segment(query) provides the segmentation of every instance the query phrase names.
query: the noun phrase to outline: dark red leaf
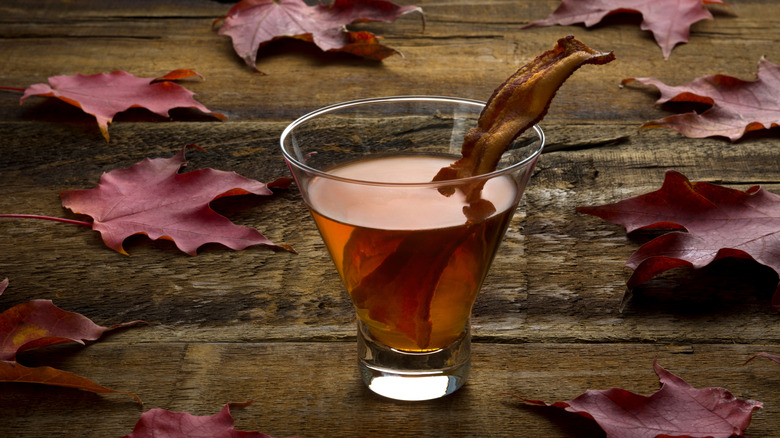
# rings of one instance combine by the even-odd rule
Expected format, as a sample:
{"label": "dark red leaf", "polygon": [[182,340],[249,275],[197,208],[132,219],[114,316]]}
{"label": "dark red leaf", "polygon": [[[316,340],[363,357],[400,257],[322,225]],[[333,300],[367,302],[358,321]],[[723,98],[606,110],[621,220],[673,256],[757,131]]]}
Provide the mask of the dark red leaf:
{"label": "dark red leaf", "polygon": [[558,8],[545,19],[530,23],[524,27],[559,25],[568,25],[578,23],[582,23],[589,27],[598,23],[607,16],[618,13],[637,13],[642,15],[643,19],[641,29],[651,31],[656,41],[662,49],[664,58],[668,59],[672,50],[677,44],[689,41],[690,25],[705,19],[712,19],[712,15],[703,5],[714,4],[726,5],[722,0],[563,0]]}
{"label": "dark red leaf", "polygon": [[[254,228],[239,226],[210,208],[209,203],[218,198],[245,194],[268,195],[273,194],[267,185],[234,173],[207,168],[179,174],[179,169],[186,165],[185,151],[190,145],[171,158],[146,159],[126,169],[117,169],[103,175],[98,186],[92,189],[62,191],[61,196],[63,206],[77,213],[91,216],[94,221],[91,227],[100,233],[107,246],[126,255],[122,242],[131,235],[143,234],[154,240],[159,239],[171,240],[185,253],[195,255],[199,247],[208,242],[220,243],[232,249],[239,250],[254,245],[261,245],[293,251],[289,246],[275,245]],[[273,187],[283,187],[289,184],[289,177],[268,184]]]}
{"label": "dark red leaf", "polygon": [[762,57],[758,64],[758,71],[755,81],[745,81],[731,76],[717,75],[698,78],[686,84],[678,86],[669,86],[654,78],[631,78],[622,80],[623,84],[635,81],[643,84],[657,87],[662,94],[656,103],[675,102],[691,102],[712,105],[702,113],[692,112],[670,116],[643,124],[642,128],[669,127],[688,137],[695,138],[722,136],[728,137],[732,141],[739,140],[746,132],[780,126],[780,67]]}
{"label": "dark red leaf", "polygon": [[29,368],[13,361],[6,361],[0,360],[0,381],[6,382],[42,384],[83,390],[101,394],[114,393],[121,393],[129,395],[136,399],[139,404],[143,403],[138,395],[128,392],[115,390],[102,386],[87,378],[68,372],[45,366]]}
{"label": "dark red leaf", "polygon": [[738,399],[725,389],[715,387],[696,389],[677,376],[664,369],[655,361],[654,368],[662,385],[661,389],[648,397],[617,388],[606,390],[589,390],[571,401],[548,403],[537,400],[519,398],[528,404],[557,407],[595,420],[606,433],[608,438],[654,438],[658,437],[725,438],[742,434],[749,424],[754,410],[762,408],[763,404],[759,401]]}
{"label": "dark red leaf", "polygon": [[[628,233],[638,229],[679,230],[666,233],[641,246],[628,260],[626,265],[635,270],[627,283],[632,288],[667,270],[682,266],[703,267],[716,260],[727,257],[751,259],[769,267],[780,273],[780,197],[757,186],[751,187],[745,192],[704,182],[691,183],[685,176],[675,171],[667,171],[663,185],[659,190],[623,200],[613,204],[576,208],[580,213],[591,214],[613,223],[623,225]],[[780,311],[780,284],[773,299],[773,306]]]}
{"label": "dark red leaf", "polygon": [[[13,307],[0,314],[0,381],[11,382],[35,383],[80,389],[100,393],[121,392],[132,396],[140,403],[140,398],[132,393],[110,389],[78,375],[49,367],[28,368],[16,362],[16,355],[21,352],[64,343],[75,343],[84,344],[84,341],[93,341],[99,339],[106,331],[142,322],[136,321],[106,327],[100,326],[80,314],[65,311],[57,307],[50,300],[34,300]],[[0,291],[9,283],[5,280],[0,285]]]}
{"label": "dark red leaf", "polygon": [[86,341],[92,341],[98,339],[105,332],[116,328],[141,323],[136,321],[105,327],[97,325],[85,316],[60,309],[49,300],[33,300],[13,307],[0,314],[0,360],[14,361],[18,353],[37,348],[71,342],[82,344]]}
{"label": "dark red leaf", "polygon": [[263,433],[239,431],[234,428],[234,421],[230,413],[230,405],[226,405],[218,414],[207,416],[196,416],[182,412],[173,412],[159,408],[150,410],[143,414],[131,433],[121,438],[246,438],[273,438]]}
{"label": "dark red leaf", "polygon": [[157,78],[140,78],[123,71],[117,71],[86,76],[81,74],[70,76],[53,76],[48,79],[49,84],[34,84],[27,88],[20,102],[33,95],[55,97],[79,108],[96,118],[101,132],[108,142],[108,125],[116,114],[134,107],[143,107],[163,117],[169,117],[168,110],[175,108],[192,108],[225,120],[225,115],[213,113],[202,104],[193,99],[194,93],[171,81],[193,76],[201,76],[192,70],[179,69]]}
{"label": "dark red leaf", "polygon": [[745,362],[747,363],[758,357],[763,357],[778,363],[780,363],[780,355],[775,355],[764,352],[762,352],[753,356]]}
{"label": "dark red leaf", "polygon": [[236,52],[250,68],[255,69],[258,48],[275,39],[287,37],[312,42],[325,51],[335,51],[344,52],[367,58],[379,60],[399,52],[379,43],[375,36],[368,32],[350,32],[344,27],[354,22],[376,21],[391,22],[403,15],[415,12],[422,13],[422,9],[416,6],[400,6],[385,0],[336,0],[330,4],[319,3],[310,7],[302,0],[243,0],[232,7],[226,16],[221,18],[224,22],[219,31],[219,35],[226,35],[231,38]]}

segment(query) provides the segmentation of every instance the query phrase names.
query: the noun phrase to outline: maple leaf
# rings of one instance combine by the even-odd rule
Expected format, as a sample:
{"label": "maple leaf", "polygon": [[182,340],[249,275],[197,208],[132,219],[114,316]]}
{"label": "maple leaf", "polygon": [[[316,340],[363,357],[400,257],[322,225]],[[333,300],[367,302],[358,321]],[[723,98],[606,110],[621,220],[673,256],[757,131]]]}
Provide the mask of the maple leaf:
{"label": "maple leaf", "polygon": [[675,130],[688,137],[697,138],[716,136],[727,136],[732,142],[741,138],[746,132],[780,126],[780,67],[762,57],[759,62],[755,81],[746,81],[726,75],[715,75],[698,78],[686,84],[678,86],[669,86],[654,78],[628,78],[621,82],[625,84],[635,81],[647,85],[652,85],[660,90],[661,96],[656,103],[660,104],[668,102],[690,102],[710,105],[712,106],[700,114],[695,112],[675,115],[644,123],[641,128],[652,128],[664,126]]}
{"label": "maple leaf", "polygon": [[140,78],[123,71],[114,71],[110,73],[101,73],[87,76],[79,74],[71,76],[65,75],[48,77],[49,84],[40,83],[32,85],[25,90],[20,102],[33,95],[55,97],[79,108],[96,118],[100,130],[108,143],[109,139],[108,125],[117,113],[136,107],[143,107],[160,116],[169,117],[168,110],[175,108],[193,108],[221,119],[227,119],[224,115],[212,112],[202,104],[193,99],[194,93],[171,81],[200,75],[192,70],[178,69],[157,78]]}
{"label": "maple leaf", "polygon": [[403,15],[415,12],[422,13],[422,8],[415,6],[400,6],[385,0],[336,0],[332,3],[309,6],[302,0],[243,0],[231,8],[227,15],[214,22],[225,21],[217,33],[229,36],[232,40],[234,49],[250,68],[256,70],[257,51],[262,45],[279,38],[294,38],[314,43],[324,51],[335,51],[348,53],[370,59],[380,60],[399,52],[394,49],[381,45],[373,34],[366,32],[356,32],[348,31],[345,26],[354,22],[363,22],[372,21],[391,22]]}
{"label": "maple leaf", "polygon": [[83,390],[100,394],[117,393],[121,393],[129,395],[136,399],[139,404],[142,404],[140,397],[134,393],[112,389],[101,385],[89,379],[70,372],[64,371],[47,366],[31,367],[24,366],[14,361],[6,361],[0,360],[0,382],[25,383],[41,384]]}
{"label": "maple leaf", "polygon": [[751,421],[752,412],[763,407],[760,401],[738,399],[725,389],[715,387],[696,389],[679,377],[666,370],[655,361],[654,369],[662,385],[661,389],[648,397],[617,388],[606,390],[589,390],[575,399],[565,402],[546,403],[542,401],[519,398],[526,403],[534,405],[557,407],[595,420],[606,433],[608,438],[655,438],[660,436],[702,438],[727,438],[733,435],[741,435]]}
{"label": "maple leaf", "polygon": [[774,355],[764,352],[760,352],[762,353],[758,353],[750,358],[745,362],[746,364],[758,357],[763,357],[778,363],[780,363],[780,355]]}
{"label": "maple leaf", "polygon": [[123,254],[127,254],[122,245],[123,241],[131,235],[142,234],[153,240],[164,239],[173,241],[180,250],[191,255],[196,255],[198,247],[206,243],[220,243],[234,250],[239,250],[254,245],[263,245],[295,252],[290,246],[274,244],[255,229],[237,225],[210,208],[209,203],[222,197],[248,194],[271,195],[270,187],[284,188],[290,184],[290,178],[281,178],[267,185],[234,173],[207,168],[179,174],[178,169],[186,165],[185,152],[188,148],[199,148],[194,145],[188,145],[171,158],[146,159],[128,168],[116,170],[103,174],[97,187],[85,190],[68,190],[61,192],[62,205],[78,214],[90,215],[93,219],[92,228],[100,233],[107,246]]}
{"label": "maple leaf", "polygon": [[673,49],[677,44],[689,41],[690,25],[705,19],[713,19],[712,14],[703,6],[709,4],[727,5],[722,0],[563,0],[558,8],[545,19],[530,23],[523,28],[538,26],[567,25],[578,23],[583,23],[587,27],[593,26],[609,15],[620,13],[641,13],[643,20],[639,28],[651,31],[656,41],[661,48],[664,58],[668,59]]}
{"label": "maple leaf", "polygon": [[[33,300],[13,307],[0,314],[0,381],[9,382],[35,383],[80,389],[98,393],[111,393],[118,392],[130,395],[140,403],[140,399],[136,394],[110,389],[85,378],[72,373],[45,366],[29,368],[20,364],[15,360],[18,353],[44,347],[66,343],[78,343],[83,345],[85,341],[95,341],[107,331],[140,323],[136,321],[105,327],[96,324],[82,315],[62,310],[56,306],[49,300]],[[7,278],[3,283],[8,285]]]}
{"label": "maple leaf", "polygon": [[132,432],[121,438],[150,438],[155,437],[178,438],[213,437],[236,438],[273,438],[265,433],[240,431],[234,429],[234,420],[230,413],[230,404],[227,404],[218,414],[207,416],[196,416],[183,412],[172,412],[164,409],[156,408],[143,413]]}
{"label": "maple leaf", "polygon": [[65,311],[57,307],[49,300],[33,300],[13,307],[0,314],[0,360],[15,360],[17,354],[26,351],[47,346],[75,342],[83,345],[85,340],[96,340],[105,332],[116,328],[139,323],[138,321],[106,327],[99,326],[80,314]]}
{"label": "maple leaf", "polygon": [[8,278],[6,278],[1,281],[0,282],[0,295],[2,295],[9,283],[9,282]]}
{"label": "maple leaf", "polygon": [[[671,170],[666,172],[664,182],[659,190],[622,200],[616,203],[598,206],[578,207],[578,212],[596,216],[610,222],[624,226],[628,233],[640,229],[675,230],[661,235],[640,247],[628,260],[625,265],[635,270],[628,281],[628,287],[632,288],[669,269],[684,266],[700,268],[716,260],[727,257],[750,259],[767,266],[780,273],[780,196],[755,186],[743,191],[728,188],[705,182],[692,183],[681,173]],[[780,284],[771,302],[775,309],[780,310]]]}

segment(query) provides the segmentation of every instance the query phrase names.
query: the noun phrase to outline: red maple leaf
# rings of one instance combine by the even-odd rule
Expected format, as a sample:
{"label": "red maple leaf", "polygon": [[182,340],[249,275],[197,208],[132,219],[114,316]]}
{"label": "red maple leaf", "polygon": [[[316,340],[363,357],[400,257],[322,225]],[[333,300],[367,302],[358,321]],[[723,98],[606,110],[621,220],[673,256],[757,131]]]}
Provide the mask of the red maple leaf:
{"label": "red maple leaf", "polygon": [[[45,366],[35,367],[26,367],[16,361],[17,354],[29,350],[65,343],[75,343],[84,344],[84,341],[93,341],[99,339],[106,331],[139,323],[135,321],[107,327],[100,326],[80,314],[65,311],[57,307],[49,300],[33,300],[13,307],[0,314],[0,382],[13,382],[34,383],[81,389],[98,393],[106,393],[121,392],[132,396],[140,403],[140,398],[132,393],[110,389],[98,384],[91,380],[72,373]],[[7,279],[0,283],[0,294],[8,284]]]}
{"label": "red maple leaf", "polygon": [[208,416],[197,416],[183,412],[173,412],[158,408],[149,410],[142,415],[131,433],[121,438],[150,438],[155,437],[178,438],[209,437],[232,438],[273,438],[265,433],[240,431],[234,429],[234,421],[230,413],[230,403],[217,414]]}
{"label": "red maple leaf", "polygon": [[559,25],[568,25],[576,23],[582,23],[589,27],[595,25],[608,15],[620,13],[637,13],[642,15],[643,20],[640,26],[642,30],[650,30],[662,50],[664,58],[668,59],[673,49],[677,44],[689,41],[690,25],[705,19],[712,19],[712,14],[703,6],[707,4],[715,4],[726,5],[722,0],[563,0],[558,8],[545,19],[530,23],[524,27]]}
{"label": "red maple leaf", "polygon": [[762,353],[758,353],[747,360],[745,363],[747,363],[758,357],[763,357],[768,359],[777,363],[780,363],[780,355],[775,355],[764,352],[760,352]]}
{"label": "red maple leaf", "polygon": [[422,9],[416,6],[399,6],[387,0],[336,0],[332,3],[309,6],[302,0],[243,0],[231,8],[227,15],[214,22],[225,20],[218,33],[231,37],[236,52],[250,68],[256,70],[256,61],[258,48],[275,39],[287,37],[312,42],[325,51],[338,51],[376,60],[383,59],[398,52],[394,49],[381,45],[373,34],[366,32],[356,32],[348,31],[345,26],[354,22],[365,22],[370,21],[391,22],[403,15],[415,12],[422,13]]}
{"label": "red maple leaf", "polygon": [[622,81],[623,85],[634,81],[657,87],[661,91],[661,96],[656,103],[660,104],[668,102],[688,102],[712,105],[702,113],[692,112],[675,115],[644,123],[641,128],[669,127],[688,137],[695,138],[718,136],[726,136],[732,141],[740,139],[746,132],[780,126],[780,67],[762,57],[759,62],[755,81],[746,81],[726,75],[716,75],[698,78],[686,84],[678,86],[669,86],[655,78],[629,78]]}
{"label": "red maple leaf", "polygon": [[661,389],[648,397],[617,388],[606,390],[589,390],[571,401],[548,403],[542,401],[519,398],[526,403],[534,405],[557,407],[595,420],[606,433],[608,438],[654,438],[662,436],[684,438],[727,438],[733,435],[741,435],[751,421],[752,412],[763,407],[760,401],[738,399],[725,389],[715,387],[695,389],[682,379],[666,370],[655,361],[654,369],[662,385]]}
{"label": "red maple leaf", "polygon": [[[628,281],[628,287],[632,288],[669,269],[684,266],[700,268],[716,260],[727,257],[751,259],[769,267],[780,273],[780,196],[766,191],[758,186],[753,186],[744,192],[704,182],[691,183],[685,176],[675,171],[667,171],[662,187],[656,191],[622,200],[616,203],[598,206],[578,207],[578,212],[597,216],[612,223],[623,225],[628,233],[638,229],[676,230],[661,235],[640,247],[628,260],[626,265],[635,270]],[[780,311],[780,284],[772,300],[773,307]]]}
{"label": "red maple leaf", "polygon": [[100,232],[106,245],[120,253],[127,254],[122,246],[123,240],[132,235],[143,234],[154,240],[164,239],[173,241],[179,249],[193,256],[201,245],[211,242],[220,243],[232,249],[240,250],[252,245],[262,245],[294,251],[290,246],[275,245],[254,228],[239,226],[210,208],[209,203],[218,198],[243,194],[272,195],[271,187],[287,187],[290,178],[281,178],[267,185],[234,173],[207,168],[179,174],[178,170],[186,164],[185,150],[195,145],[189,145],[171,158],[146,159],[128,168],[114,170],[101,176],[99,185],[92,189],[62,191],[61,196],[63,206],[79,214],[86,214],[93,218],[92,228]]}
{"label": "red maple leaf", "polygon": [[79,108],[96,118],[101,133],[109,142],[108,125],[117,113],[136,107],[143,107],[163,117],[169,117],[168,110],[175,108],[193,108],[221,119],[227,119],[223,114],[213,113],[202,104],[193,99],[194,93],[170,81],[201,75],[191,70],[181,69],[172,71],[165,75],[157,78],[140,78],[123,71],[117,71],[86,76],[81,74],[70,76],[53,76],[48,79],[49,84],[40,83],[32,85],[25,90],[20,102],[33,95],[55,97]]}

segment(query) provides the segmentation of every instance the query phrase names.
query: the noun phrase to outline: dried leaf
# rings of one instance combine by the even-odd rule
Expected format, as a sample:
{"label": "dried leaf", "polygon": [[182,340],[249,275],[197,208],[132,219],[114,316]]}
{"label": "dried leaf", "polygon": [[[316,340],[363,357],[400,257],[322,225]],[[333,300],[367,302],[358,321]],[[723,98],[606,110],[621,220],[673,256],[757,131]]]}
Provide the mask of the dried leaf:
{"label": "dried leaf", "polygon": [[370,59],[381,60],[398,52],[379,43],[374,35],[368,32],[351,32],[344,27],[354,22],[378,21],[391,22],[403,15],[415,12],[422,13],[422,9],[416,6],[399,6],[387,0],[336,0],[330,4],[319,3],[310,7],[302,0],[243,0],[232,7],[227,15],[218,20],[225,20],[218,33],[231,37],[236,52],[251,69],[256,70],[257,51],[262,45],[279,38],[289,37],[312,42],[324,51],[335,51],[348,53]]}
{"label": "dried leaf", "polygon": [[78,343],[83,345],[85,341],[95,341],[107,331],[117,328],[137,324],[142,321],[135,321],[107,327],[100,326],[80,314],[65,311],[57,307],[49,300],[34,300],[13,307],[0,314],[0,381],[13,382],[35,383],[80,389],[100,393],[121,392],[132,396],[140,403],[140,398],[132,393],[110,389],[75,374],[44,366],[31,368],[26,367],[16,362],[18,353],[38,348],[67,343]]}
{"label": "dried leaf", "polygon": [[606,433],[608,438],[654,438],[658,437],[727,438],[733,435],[741,435],[750,423],[753,411],[764,407],[760,401],[738,399],[725,389],[713,387],[701,389],[694,388],[679,377],[662,368],[656,361],[654,367],[662,385],[661,389],[648,397],[617,388],[606,390],[589,390],[571,401],[548,403],[542,401],[519,398],[527,404],[557,407],[595,420]]}
{"label": "dried leaf", "polygon": [[563,0],[558,8],[544,20],[532,22],[524,27],[559,25],[568,25],[578,23],[582,23],[589,27],[598,23],[607,16],[618,13],[637,13],[642,15],[641,29],[651,31],[657,43],[662,49],[664,58],[668,59],[673,49],[677,44],[688,41],[691,25],[701,20],[712,19],[712,14],[703,6],[709,4],[727,5],[722,0]]}
{"label": "dried leaf", "polygon": [[26,367],[14,361],[6,361],[0,360],[0,381],[5,382],[41,384],[77,389],[103,394],[112,393],[121,393],[129,395],[136,399],[139,404],[142,404],[140,397],[133,393],[111,389],[96,383],[88,378],[82,377],[72,373],[45,366],[37,367]]}
{"label": "dried leaf", "polygon": [[753,356],[744,363],[747,363],[758,357],[763,357],[778,363],[780,363],[780,355],[775,355],[764,352],[762,352]]}
{"label": "dried leaf", "polygon": [[668,102],[690,102],[712,106],[702,113],[692,112],[670,116],[643,124],[641,128],[669,127],[688,137],[697,138],[720,136],[728,137],[732,141],[739,140],[746,132],[780,126],[780,67],[762,57],[758,64],[758,71],[755,81],[745,81],[731,76],[717,75],[698,78],[686,84],[678,86],[669,86],[654,78],[631,78],[622,80],[623,84],[635,81],[643,84],[657,87],[661,92],[661,96],[656,103],[660,104]]}
{"label": "dried leaf", "polygon": [[65,311],[57,307],[49,300],[33,300],[13,307],[0,314],[0,360],[11,361],[15,360],[18,353],[29,350],[58,344],[75,342],[83,345],[85,341],[92,341],[97,339],[104,333],[109,330],[139,323],[140,321],[119,324],[109,327],[103,327],[95,324],[90,320],[82,315]]}
{"label": "dried leaf", "polygon": [[201,75],[191,70],[181,69],[172,71],[158,78],[140,78],[123,71],[117,71],[86,76],[79,74],[71,76],[53,76],[48,79],[49,84],[40,83],[32,85],[25,90],[20,102],[33,95],[55,97],[79,108],[96,118],[99,128],[105,139],[109,142],[108,125],[117,113],[136,107],[143,107],[154,113],[164,117],[169,117],[168,110],[175,108],[193,108],[221,119],[227,119],[223,114],[213,113],[202,104],[193,99],[194,93],[171,81]]}
{"label": "dried leaf", "polygon": [[[656,191],[622,200],[616,203],[589,207],[577,207],[578,212],[597,216],[607,221],[624,226],[629,233],[637,229],[680,230],[665,233],[640,247],[628,260],[626,265],[635,270],[628,281],[628,286],[632,288],[663,272],[676,267],[687,266],[701,268],[716,260],[727,257],[750,259],[767,266],[780,273],[780,252],[777,247],[780,240],[780,197],[755,185],[744,192],[704,182],[691,183],[685,176],[675,171],[667,171],[663,186]],[[773,298],[773,306],[780,311],[780,284]]]}
{"label": "dried leaf", "polygon": [[267,185],[234,173],[207,168],[179,174],[179,169],[186,165],[185,150],[196,146],[190,145],[171,158],[146,159],[128,168],[114,170],[101,176],[99,185],[93,189],[62,191],[61,196],[63,206],[77,213],[91,216],[94,221],[91,227],[100,233],[107,246],[123,254],[127,254],[122,245],[124,240],[131,235],[143,234],[154,240],[164,239],[173,241],[179,249],[188,254],[195,256],[199,247],[209,242],[220,243],[232,249],[239,250],[254,245],[263,245],[295,252],[290,246],[274,244],[255,229],[237,225],[210,208],[209,203],[222,197],[248,194],[271,195],[270,187],[283,187],[289,184],[289,178],[282,178]]}
{"label": "dried leaf", "polygon": [[173,412],[160,408],[149,410],[143,414],[130,434],[121,438],[194,438],[198,437],[243,438],[273,438],[265,433],[239,431],[234,428],[234,420],[230,413],[230,405],[226,405],[218,414],[207,416],[196,416],[182,412]]}

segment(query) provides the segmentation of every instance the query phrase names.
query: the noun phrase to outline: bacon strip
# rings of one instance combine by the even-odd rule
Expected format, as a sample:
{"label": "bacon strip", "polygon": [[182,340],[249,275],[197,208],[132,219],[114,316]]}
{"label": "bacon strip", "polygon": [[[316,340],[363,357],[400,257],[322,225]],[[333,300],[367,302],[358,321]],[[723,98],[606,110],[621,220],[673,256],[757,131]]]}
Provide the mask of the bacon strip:
{"label": "bacon strip", "polygon": [[[541,120],[546,114],[551,101],[560,87],[574,71],[585,64],[605,64],[615,59],[613,52],[597,52],[570,35],[558,40],[556,46],[519,69],[494,91],[478,119],[478,124],[466,134],[462,147],[462,158],[438,172],[432,181],[441,181],[467,177],[488,173],[495,170],[502,154],[507,150],[514,139]],[[470,202],[488,202],[480,199],[481,185],[464,189]],[[453,187],[440,190],[448,196],[455,192]]]}

